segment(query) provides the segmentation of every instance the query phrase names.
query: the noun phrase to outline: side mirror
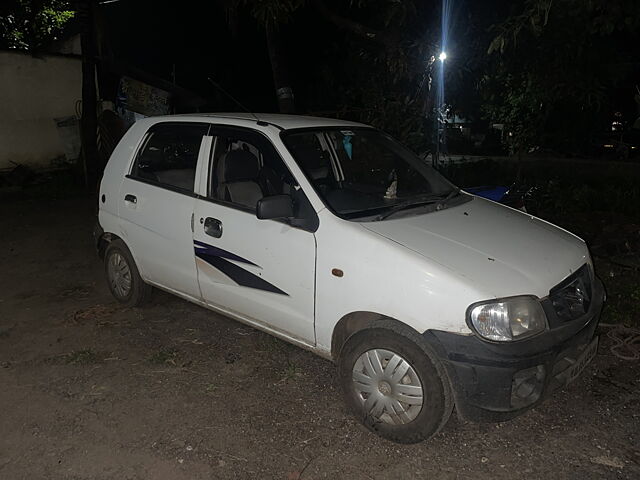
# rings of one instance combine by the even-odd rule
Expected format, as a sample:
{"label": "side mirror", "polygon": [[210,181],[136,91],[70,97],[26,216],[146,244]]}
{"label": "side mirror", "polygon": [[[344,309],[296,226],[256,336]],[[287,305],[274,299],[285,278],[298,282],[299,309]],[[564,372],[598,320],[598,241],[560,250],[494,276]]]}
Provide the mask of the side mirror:
{"label": "side mirror", "polygon": [[257,202],[256,215],[258,219],[268,219],[289,218],[293,217],[293,205],[292,198],[288,195],[275,195],[273,196],[264,197]]}

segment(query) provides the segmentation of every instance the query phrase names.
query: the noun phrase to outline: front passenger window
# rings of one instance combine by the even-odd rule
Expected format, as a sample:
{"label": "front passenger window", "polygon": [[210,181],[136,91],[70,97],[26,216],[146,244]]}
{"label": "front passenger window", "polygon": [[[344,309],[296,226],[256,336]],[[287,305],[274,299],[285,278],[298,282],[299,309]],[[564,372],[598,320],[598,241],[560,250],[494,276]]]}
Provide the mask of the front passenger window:
{"label": "front passenger window", "polygon": [[144,144],[136,159],[131,174],[135,178],[153,182],[170,188],[193,192],[196,168],[200,146],[203,136],[207,134],[208,125],[193,123],[161,123],[155,125],[149,130]]}
{"label": "front passenger window", "polygon": [[236,205],[241,208],[255,210],[258,200],[266,196],[292,193],[292,189],[295,182],[282,160],[268,140],[257,133],[243,130],[231,130],[221,129],[217,137],[216,144],[211,164],[210,185],[210,197]]}
{"label": "front passenger window", "polygon": [[292,226],[311,231],[316,231],[318,221],[316,213],[303,191],[270,141],[259,133],[246,129],[216,126],[209,134],[215,137],[215,147],[212,151],[209,174],[209,198],[219,201],[241,210],[255,212],[258,201],[265,197],[280,195],[288,195],[292,199],[294,218],[287,220]]}

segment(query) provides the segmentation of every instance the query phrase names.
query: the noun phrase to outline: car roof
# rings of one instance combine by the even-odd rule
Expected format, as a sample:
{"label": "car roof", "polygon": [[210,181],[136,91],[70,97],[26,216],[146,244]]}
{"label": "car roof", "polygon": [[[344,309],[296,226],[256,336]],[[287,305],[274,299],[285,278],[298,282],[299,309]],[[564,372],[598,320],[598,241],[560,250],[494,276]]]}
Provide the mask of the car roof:
{"label": "car roof", "polygon": [[238,112],[240,113],[203,113],[185,114],[156,117],[152,117],[156,121],[182,119],[188,119],[191,121],[207,121],[218,120],[227,122],[234,125],[243,126],[255,126],[257,120],[273,125],[285,130],[300,128],[329,127],[369,127],[367,125],[360,123],[337,119],[311,116],[262,113],[251,114],[250,113]]}

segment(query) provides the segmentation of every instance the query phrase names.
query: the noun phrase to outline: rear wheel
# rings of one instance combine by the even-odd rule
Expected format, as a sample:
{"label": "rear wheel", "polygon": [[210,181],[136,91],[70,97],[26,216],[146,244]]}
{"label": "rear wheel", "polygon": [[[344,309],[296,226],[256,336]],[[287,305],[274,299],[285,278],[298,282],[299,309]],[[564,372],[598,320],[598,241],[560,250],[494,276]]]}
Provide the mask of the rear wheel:
{"label": "rear wheel", "polygon": [[109,288],[113,296],[120,302],[128,306],[140,306],[147,300],[151,292],[151,286],[145,283],[140,276],[136,265],[130,252],[122,240],[115,240],[110,243],[106,249],[104,258],[106,275]]}
{"label": "rear wheel", "polygon": [[349,338],[341,353],[339,368],[345,399],[350,409],[365,426],[382,437],[400,443],[416,443],[430,438],[445,424],[451,413],[453,405],[448,381],[442,368],[416,340],[409,329],[395,328],[391,330],[384,328],[373,328],[358,332]]}

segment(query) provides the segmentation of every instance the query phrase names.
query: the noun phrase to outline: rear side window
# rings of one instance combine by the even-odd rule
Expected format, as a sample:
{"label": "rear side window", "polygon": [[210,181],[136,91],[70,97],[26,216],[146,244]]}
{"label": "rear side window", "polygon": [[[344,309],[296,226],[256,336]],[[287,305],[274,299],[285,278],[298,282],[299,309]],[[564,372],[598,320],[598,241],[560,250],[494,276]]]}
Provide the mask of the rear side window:
{"label": "rear side window", "polygon": [[141,149],[134,163],[131,174],[135,178],[153,182],[170,188],[193,192],[198,155],[203,136],[207,134],[208,125],[193,123],[164,123],[155,125],[148,131]]}

